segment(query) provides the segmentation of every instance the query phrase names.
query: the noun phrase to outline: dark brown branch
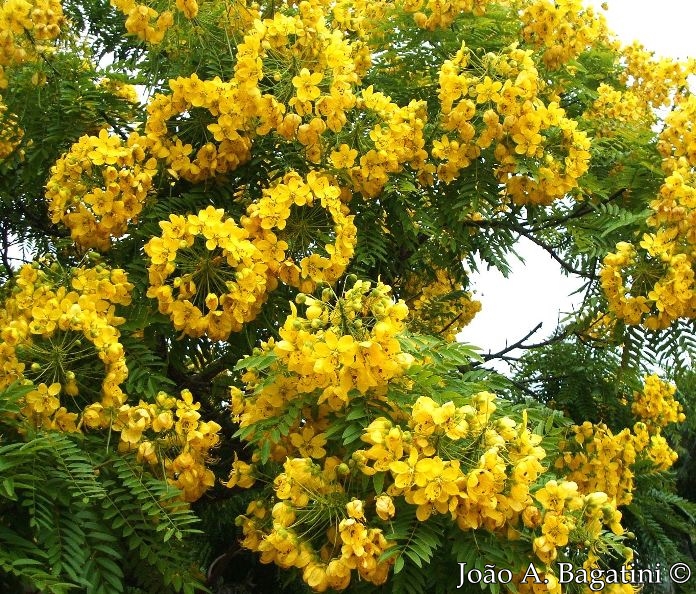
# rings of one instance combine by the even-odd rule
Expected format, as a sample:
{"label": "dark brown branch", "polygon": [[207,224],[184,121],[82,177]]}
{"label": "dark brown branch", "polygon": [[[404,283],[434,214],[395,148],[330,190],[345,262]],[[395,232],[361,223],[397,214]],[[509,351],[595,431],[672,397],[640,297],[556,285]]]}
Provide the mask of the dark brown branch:
{"label": "dark brown branch", "polygon": [[1,253],[2,263],[5,268],[7,276],[10,280],[14,277],[14,273],[11,267],[9,260],[9,247],[10,247],[8,235],[8,231],[7,227],[3,226],[2,233],[0,236],[0,240],[2,241],[2,255]]}
{"label": "dark brown branch", "polygon": [[562,340],[575,333],[575,331],[572,326],[568,326],[564,331],[549,338],[540,342],[530,345],[523,345],[518,348],[521,348],[527,350],[538,348],[559,342]]}
{"label": "dark brown branch", "polygon": [[507,354],[516,349],[530,350],[550,345],[561,341],[576,332],[572,326],[568,326],[564,331],[554,335],[547,339],[533,344],[524,344],[526,340],[541,328],[542,323],[540,322],[524,336],[514,343],[495,353],[491,353],[482,355],[483,362],[473,362],[471,367],[477,367],[488,361],[496,359],[507,361],[517,361],[518,359]]}
{"label": "dark brown branch", "polygon": [[128,140],[128,135],[119,125],[116,121],[112,118],[103,110],[98,110],[99,115],[103,118],[106,123],[110,125],[120,138],[125,142]]}
{"label": "dark brown branch", "polygon": [[225,356],[210,363],[198,373],[190,377],[190,381],[194,383],[208,383],[223,371],[228,368],[229,363]]}
{"label": "dark brown branch", "polygon": [[439,335],[443,335],[449,328],[461,318],[463,314],[461,313],[455,317],[441,329],[438,333]]}
{"label": "dark brown branch", "polygon": [[528,396],[536,400],[538,399],[538,395],[532,390],[519,381],[509,378],[505,379],[516,388]]}
{"label": "dark brown branch", "polygon": [[[554,247],[548,244],[523,227],[519,226],[514,228],[516,232],[544,250],[565,270],[569,273],[584,277],[588,275],[586,272],[576,269],[560,257],[556,252]],[[594,271],[589,272],[589,278],[593,280],[595,279]]]}
{"label": "dark brown branch", "polygon": [[[572,220],[582,217],[593,212],[595,208],[588,202],[586,202],[576,210],[563,217],[559,217],[554,219],[550,219],[539,225],[534,227],[531,231],[539,231],[560,225]],[[598,205],[606,205],[621,197],[629,188],[621,188],[612,194],[604,200],[600,201]]]}
{"label": "dark brown branch", "polygon": [[[558,226],[572,220],[577,219],[592,213],[596,207],[586,202],[576,210],[562,217],[548,219],[539,224],[527,228],[520,225],[517,222],[504,219],[491,219],[475,221],[465,221],[464,225],[483,228],[492,228],[501,227],[519,231],[520,228],[524,228],[528,232],[533,233]],[[617,199],[627,191],[627,188],[621,188],[605,199],[598,203],[599,206],[606,205]]]}
{"label": "dark brown branch", "polygon": [[[542,327],[542,323],[540,321],[536,326],[520,339],[514,343],[495,353],[491,353],[482,356],[484,362],[494,359],[502,358],[510,352],[518,348],[526,348],[522,344]],[[475,362],[474,365],[478,365]]]}
{"label": "dark brown branch", "polygon": [[519,234],[519,235],[528,239],[533,243],[543,249],[565,270],[569,273],[595,280],[596,277],[594,269],[589,273],[575,268],[559,256],[556,252],[554,247],[534,235],[534,232],[538,229],[528,229],[522,225],[507,221],[487,220],[489,221],[465,221],[463,225],[484,228],[488,228],[503,227]]}

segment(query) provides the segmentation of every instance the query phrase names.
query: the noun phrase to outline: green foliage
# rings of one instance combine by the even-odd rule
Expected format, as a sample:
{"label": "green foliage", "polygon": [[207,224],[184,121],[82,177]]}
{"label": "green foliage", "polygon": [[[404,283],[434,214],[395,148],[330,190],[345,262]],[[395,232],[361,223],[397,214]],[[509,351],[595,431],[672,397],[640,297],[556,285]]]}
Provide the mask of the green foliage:
{"label": "green foliage", "polygon": [[[47,255],[64,271],[88,261],[102,267],[124,269],[133,288],[131,305],[118,305],[118,335],[129,373],[121,386],[130,406],[153,406],[161,392],[192,391],[202,420],[221,429],[205,465],[215,473],[215,483],[196,504],[188,506],[166,478],[169,467],[142,462],[121,442],[114,424],[120,403],[110,410],[112,426],[100,435],[78,417],[81,433],[65,433],[34,426],[22,413],[29,387],[18,382],[0,392],[0,591],[103,594],[302,591],[302,568],[282,571],[240,548],[241,529],[234,522],[253,500],[273,498],[273,480],[282,467],[272,448],[324,411],[317,390],[282,404],[276,414],[242,428],[233,420],[230,387],[243,385],[246,374],[259,376],[250,392],[259,393],[284,372],[271,349],[260,355],[259,343],[278,339],[299,288],[281,283],[260,300],[258,316],[223,341],[177,331],[147,292],[152,282],[145,247],[171,215],[186,216],[212,206],[237,222],[289,172],[322,171],[344,191],[340,203],[357,228],[355,252],[333,291],[339,294],[349,274],[391,285],[394,298],[415,302],[443,270],[455,285],[424,313],[445,317],[450,303],[472,290],[468,272],[494,268],[507,277],[518,257],[520,240],[532,242],[583,284],[581,305],[547,338],[533,344],[530,337],[488,356],[472,345],[442,342],[442,330],[413,323],[397,342],[416,362],[378,395],[351,389],[348,404],[321,433],[339,447],[332,454],[346,461],[365,444],[364,429],[379,416],[395,420],[421,396],[465,406],[480,391],[498,394],[493,422],[507,414],[543,438],[547,479],[573,424],[604,423],[616,433],[636,422],[630,405],[646,374],[658,371],[677,383],[688,421],[663,432],[680,457],[673,473],[659,472],[643,459],[637,462],[635,499],[623,511],[640,563],[694,561],[696,546],[696,419],[695,392],[696,327],[685,317],[657,332],[613,318],[606,329],[597,322],[610,309],[599,282],[602,263],[621,241],[639,245],[668,172],[658,129],[688,91],[670,85],[665,110],[652,118],[657,83],[629,73],[629,58],[601,36],[558,64],[545,60],[546,47],[531,39],[520,16],[528,2],[480,2],[484,15],[465,10],[455,3],[424,3],[423,11],[453,9],[445,26],[421,27],[401,4],[372,2],[318,7],[296,2],[201,2],[195,19],[185,18],[178,3],[146,0],[159,11],[172,9],[174,23],[161,43],[149,43],[126,31],[126,17],[107,0],[64,0],[66,20],[61,36],[31,59],[1,60],[9,81],[0,98],[24,135],[0,163],[0,354],[0,371],[12,357],[14,312],[5,316],[4,301],[19,290],[17,264]],[[319,134],[320,155],[312,157],[297,134],[281,133],[276,121],[267,131],[257,112],[245,120],[243,134],[251,144],[249,159],[223,173],[192,183],[159,153],[151,190],[122,236],[100,255],[74,243],[66,226],[52,221],[45,195],[52,166],[80,137],[105,131],[124,140],[153,116],[145,106],[157,93],[172,95],[170,80],[195,74],[202,80],[232,81],[248,34],[269,25],[251,22],[257,8],[262,19],[289,19],[328,8],[322,23],[349,46],[346,69],[362,80],[348,84],[356,102],[338,131],[329,126]],[[587,171],[550,203],[529,201],[508,191],[507,182],[526,175],[531,184],[555,175],[544,166],[564,163],[570,139],[556,127],[543,131],[558,147],[525,153],[512,133],[494,143],[471,139],[467,161],[451,178],[440,171],[446,160],[433,147],[448,136],[465,146],[463,123],[444,129],[442,65],[462,50],[462,83],[454,102],[471,98],[475,113],[470,120],[479,135],[496,102],[478,99],[477,82],[484,76],[505,80],[514,49],[528,57],[539,76],[525,110],[558,104],[571,124],[589,140]],[[381,587],[353,579],[350,592],[447,593],[457,588],[459,562],[481,571],[488,563],[518,571],[530,563],[530,545],[482,530],[461,531],[446,513],[418,521],[414,507],[401,502],[395,518],[380,525],[393,544],[382,557],[394,562],[393,579]],[[422,100],[422,136],[412,135],[426,156],[410,157],[383,173],[387,181],[371,196],[355,180],[370,171],[368,155],[381,131],[406,125],[361,107],[369,89],[386,95],[397,110]],[[298,92],[294,79],[304,67],[322,69],[322,97],[338,75],[312,54],[315,25],[287,36],[288,47],[307,34],[310,42],[290,57],[275,47],[265,59],[254,91],[278,98],[279,116],[298,115],[303,126],[327,116],[318,102],[305,114],[287,100]],[[195,154],[213,139],[208,125],[218,116],[191,104],[164,126]],[[592,113],[603,86],[640,95],[649,105],[633,119]],[[263,476],[250,491],[231,491],[222,484],[234,460],[253,461],[277,474]],[[389,470],[355,478],[377,495],[389,488]],[[343,143],[358,153],[354,168],[336,166],[328,156]],[[137,103],[112,92],[102,79],[139,85]],[[304,248],[325,255],[330,232],[314,228]],[[460,443],[459,457],[477,459],[482,452],[486,436]],[[82,413],[80,398],[100,393],[98,382],[61,402]],[[0,379],[33,377],[29,358],[23,370],[11,367]],[[460,591],[503,594],[503,588],[472,586]],[[36,50],[37,42],[27,29],[21,41]],[[26,341],[40,344],[42,331],[31,331]],[[512,365],[510,373],[494,370],[498,360]],[[167,434],[156,447],[175,449]],[[81,181],[102,183],[93,170]],[[508,132],[514,120],[499,110]],[[242,96],[233,108],[249,108]],[[691,238],[679,247],[691,251]]]}
{"label": "green foliage", "polygon": [[[59,594],[75,589],[91,594],[113,594],[124,592],[124,584],[131,581],[148,592],[182,592],[188,594],[201,586],[201,577],[184,539],[196,533],[197,518],[179,498],[177,490],[146,472],[128,456],[89,446],[90,436],[38,431],[9,443],[0,439],[0,539],[4,544],[0,549],[0,583],[22,585],[44,591]],[[8,414],[27,389],[21,386],[12,386],[1,393],[4,413],[1,417],[3,436],[15,430],[15,425]]]}
{"label": "green foliage", "polygon": [[435,518],[430,521],[422,522],[417,519],[414,508],[399,509],[395,518],[391,523],[390,529],[386,534],[387,538],[396,542],[396,546],[390,549],[384,553],[384,558],[396,557],[393,573],[398,574],[403,570],[407,563],[422,569],[430,563],[436,550],[441,547],[444,524]]}
{"label": "green foliage", "polygon": [[[691,552],[696,541],[696,504],[674,493],[666,477],[648,471],[637,474],[638,490],[633,502],[627,508],[627,516],[628,524],[635,534],[635,545],[637,552],[637,566],[642,567],[656,567],[658,563],[665,570],[676,563],[694,564]],[[671,591],[669,583],[665,582],[650,587],[657,593]],[[691,590],[688,583],[676,586],[676,591],[685,594]]]}

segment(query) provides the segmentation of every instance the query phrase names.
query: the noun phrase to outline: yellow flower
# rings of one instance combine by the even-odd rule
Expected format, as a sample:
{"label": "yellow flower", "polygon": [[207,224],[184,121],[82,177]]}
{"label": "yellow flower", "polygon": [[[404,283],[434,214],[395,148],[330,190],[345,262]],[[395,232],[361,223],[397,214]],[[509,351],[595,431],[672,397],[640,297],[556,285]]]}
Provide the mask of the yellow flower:
{"label": "yellow flower", "polygon": [[157,412],[152,421],[152,427],[155,432],[163,432],[171,429],[174,424],[174,418],[172,412],[168,410]]}
{"label": "yellow flower", "polygon": [[121,440],[129,444],[135,444],[139,442],[143,433],[150,425],[150,415],[148,409],[142,406],[134,407],[127,405],[123,405],[119,411],[117,429],[121,426]]}
{"label": "yellow flower", "polygon": [[322,433],[315,435],[314,427],[309,426],[305,426],[300,434],[296,432],[289,435],[290,441],[298,450],[301,457],[322,458],[326,455],[326,451],[323,446],[326,445],[326,436]]}
{"label": "yellow flower", "polygon": [[558,514],[562,513],[566,505],[567,500],[577,496],[577,483],[562,481],[560,483],[555,480],[551,480],[546,483],[544,487],[536,492],[534,496],[542,505],[545,510]]}
{"label": "yellow flower", "polygon": [[36,389],[28,393],[25,397],[25,401],[32,411],[39,414],[51,414],[57,410],[60,405],[60,401],[57,397],[61,390],[61,385],[58,383],[53,383],[49,386],[42,382]]}
{"label": "yellow flower", "polygon": [[350,148],[347,144],[341,144],[338,151],[333,151],[330,155],[331,164],[338,169],[348,169],[352,167],[358,154],[358,151]]}
{"label": "yellow flower", "polygon": [[65,407],[60,407],[54,414],[51,424],[51,428],[67,433],[78,432],[77,423],[78,414],[69,412]]}
{"label": "yellow flower", "polygon": [[394,485],[399,489],[409,488],[413,484],[415,475],[415,467],[418,461],[418,452],[413,448],[410,453],[407,461],[397,461],[393,462],[388,466],[394,478]]}
{"label": "yellow flower", "polygon": [[557,550],[547,538],[546,536],[541,536],[534,539],[533,544],[533,549],[538,558],[544,563],[548,565],[556,559],[557,555]]}
{"label": "yellow flower", "polygon": [[422,396],[417,399],[413,406],[411,417],[414,423],[413,426],[414,431],[422,435],[427,436],[431,435],[435,430],[435,422],[433,416],[438,405],[432,398],[426,396]]}
{"label": "yellow flower", "polygon": [[386,521],[394,517],[395,513],[395,507],[392,498],[387,495],[381,495],[376,498],[376,513],[382,520]]}
{"label": "yellow flower", "polygon": [[500,96],[499,92],[503,86],[500,81],[493,81],[489,76],[485,76],[484,80],[475,86],[476,100],[477,103],[482,103],[491,101],[496,102],[500,100]]}
{"label": "yellow flower", "polygon": [[317,85],[320,83],[323,78],[323,74],[319,72],[310,73],[310,71],[306,68],[302,68],[299,75],[292,78],[292,83],[296,90],[296,96],[299,101],[312,101],[316,99],[320,96],[321,92]]}
{"label": "yellow flower", "polygon": [[323,334],[323,340],[318,342],[314,346],[314,355],[316,358],[313,369],[317,373],[331,373],[336,372],[342,367],[350,367],[354,362],[358,347],[357,344],[351,335],[345,335],[338,338],[336,334],[332,329]]}
{"label": "yellow flower", "polygon": [[274,526],[290,527],[296,520],[296,515],[294,507],[286,501],[282,501],[275,504],[272,510],[272,515],[274,522]]}
{"label": "yellow flower", "polygon": [[305,566],[303,572],[303,579],[309,587],[316,591],[321,592],[325,591],[329,586],[329,578],[327,574],[327,566],[322,563],[316,561],[312,561]]}
{"label": "yellow flower", "polygon": [[568,536],[573,523],[569,518],[552,513],[547,513],[544,517],[542,528],[542,533],[546,536],[547,542],[556,547],[560,547],[565,546],[568,542]]}
{"label": "yellow flower", "polygon": [[333,559],[327,564],[326,572],[328,587],[338,590],[344,590],[350,584],[351,574],[351,569],[344,559],[340,558],[338,559]]}
{"label": "yellow flower", "polygon": [[466,484],[467,493],[473,502],[484,502],[492,500],[498,491],[498,485],[494,476],[489,470],[483,469],[474,469],[468,474]]}
{"label": "yellow flower", "polygon": [[364,514],[363,505],[363,501],[358,499],[354,499],[346,504],[346,510],[350,518],[362,521],[365,519]]}
{"label": "yellow flower", "polygon": [[347,545],[352,553],[358,556],[365,555],[365,548],[368,544],[370,540],[368,531],[364,525],[353,518],[348,518],[341,521],[339,525],[340,536],[345,548]]}

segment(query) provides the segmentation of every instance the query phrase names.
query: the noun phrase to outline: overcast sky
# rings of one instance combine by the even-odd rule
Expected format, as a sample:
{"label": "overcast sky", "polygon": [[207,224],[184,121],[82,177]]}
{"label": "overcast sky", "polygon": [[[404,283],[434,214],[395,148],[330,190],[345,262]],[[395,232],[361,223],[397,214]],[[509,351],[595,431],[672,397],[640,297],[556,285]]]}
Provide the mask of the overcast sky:
{"label": "overcast sky", "polygon": [[[498,350],[522,337],[538,323],[543,322],[543,328],[533,336],[537,339],[545,338],[556,326],[558,319],[579,303],[579,297],[570,295],[580,287],[576,277],[565,277],[550,256],[524,239],[518,250],[525,260],[525,264],[515,264],[513,274],[506,280],[496,271],[483,271],[471,276],[472,286],[484,307],[460,336],[461,340],[480,346],[485,352]],[[696,57],[696,36],[693,31],[696,20],[696,0],[608,0],[608,11],[603,11],[611,28],[623,43],[629,44],[637,39],[648,49],[660,55],[681,58]],[[600,8],[601,0],[586,0],[586,3]]]}

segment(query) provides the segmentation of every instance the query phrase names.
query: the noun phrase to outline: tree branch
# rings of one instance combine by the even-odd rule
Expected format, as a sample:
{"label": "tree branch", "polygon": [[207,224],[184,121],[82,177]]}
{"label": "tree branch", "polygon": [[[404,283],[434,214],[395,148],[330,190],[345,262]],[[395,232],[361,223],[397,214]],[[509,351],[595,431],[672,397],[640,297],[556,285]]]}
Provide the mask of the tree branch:
{"label": "tree branch", "polygon": [[[588,273],[577,269],[572,266],[560,257],[556,252],[554,247],[548,244],[523,227],[524,226],[517,226],[514,230],[520,235],[526,238],[545,251],[565,270],[570,273],[578,276],[587,277]],[[596,279],[593,269],[589,274],[589,278],[592,280]]]}
{"label": "tree branch", "polygon": [[12,279],[14,277],[14,273],[11,267],[9,260],[9,247],[10,247],[8,235],[8,229],[4,224],[2,228],[2,233],[0,236],[0,240],[2,243],[2,253],[1,255],[2,263],[5,268],[7,275],[8,279]]}
{"label": "tree branch", "polygon": [[[594,209],[589,202],[585,202],[576,210],[563,217],[559,217],[554,219],[550,219],[530,230],[534,231],[538,231],[557,226],[592,213]],[[626,192],[628,188],[621,188],[612,194],[604,200],[599,202],[598,205],[605,205],[610,203],[622,196]]]}
{"label": "tree branch", "polygon": [[[540,322],[520,339],[514,343],[495,353],[490,353],[487,355],[483,355],[484,362],[494,359],[502,358],[510,352],[518,348],[525,348],[522,344],[542,327],[542,322]],[[474,362],[474,366],[480,365],[480,363]]]}

